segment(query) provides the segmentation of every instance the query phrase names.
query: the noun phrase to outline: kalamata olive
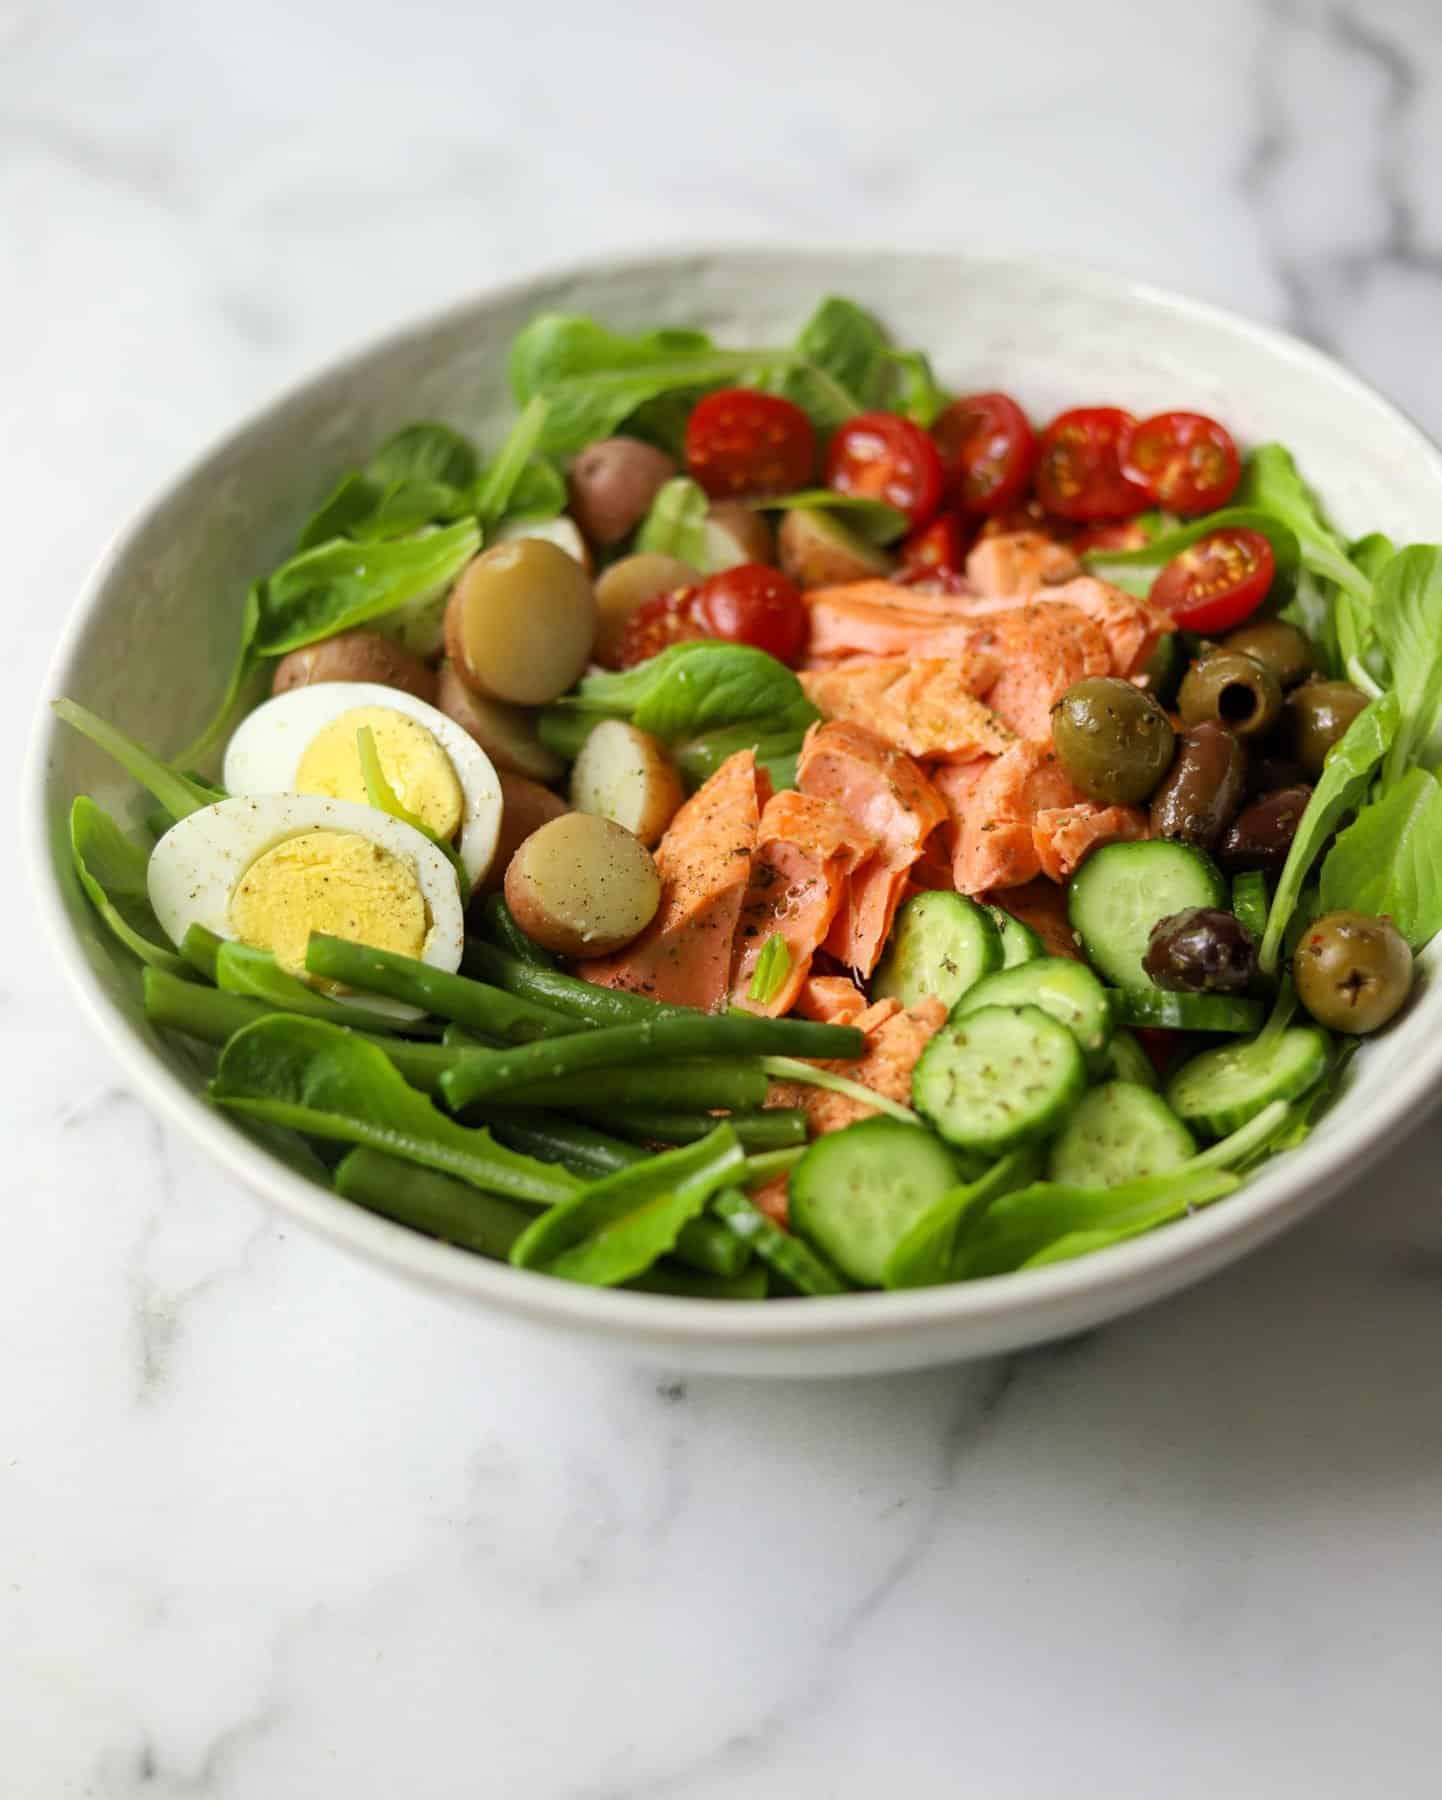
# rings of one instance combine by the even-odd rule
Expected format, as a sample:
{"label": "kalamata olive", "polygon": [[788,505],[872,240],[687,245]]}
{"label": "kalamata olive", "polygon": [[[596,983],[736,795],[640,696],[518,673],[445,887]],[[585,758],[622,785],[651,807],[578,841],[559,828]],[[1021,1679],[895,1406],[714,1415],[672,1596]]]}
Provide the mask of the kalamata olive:
{"label": "kalamata olive", "polygon": [[1296,686],[1315,670],[1315,651],[1309,639],[1295,626],[1283,619],[1252,619],[1226,635],[1222,642],[1225,650],[1245,653],[1270,668],[1284,690]]}
{"label": "kalamata olive", "polygon": [[1097,677],[1079,682],[1065,692],[1052,710],[1053,738],[1060,763],[1073,784],[1089,797],[1104,804],[1134,804],[1148,797],[1171,763],[1175,734],[1166,713],[1152,696],[1119,677]]}
{"label": "kalamata olive", "polygon": [[1174,700],[1186,666],[1186,659],[1179,634],[1175,632],[1164,632],[1158,639],[1140,671],[1141,683],[1163,706],[1170,706]]}
{"label": "kalamata olive", "polygon": [[1246,764],[1245,753],[1235,736],[1221,724],[1208,719],[1178,736],[1176,756],[1168,773],[1152,796],[1150,822],[1152,834],[1211,849],[1242,803]]}
{"label": "kalamata olive", "polygon": [[1353,1035],[1376,1031],[1396,1014],[1408,997],[1413,979],[1413,957],[1407,942],[1388,919],[1339,910],[1316,919],[1303,933],[1293,957],[1293,973],[1299,1001],[1318,1023],[1328,1028]]}
{"label": "kalamata olive", "polygon": [[1156,986],[1178,992],[1229,994],[1245,991],[1256,971],[1257,947],[1251,933],[1234,914],[1223,909],[1192,907],[1160,920],[1152,929],[1142,965]]}
{"label": "kalamata olive", "polygon": [[1247,762],[1245,796],[1247,800],[1259,798],[1280,788],[1306,784],[1306,776],[1300,765],[1289,758],[1268,754],[1252,756]]}
{"label": "kalamata olive", "polygon": [[1193,664],[1182,681],[1178,696],[1178,709],[1185,724],[1192,725],[1210,719],[1218,721],[1242,738],[1260,737],[1274,725],[1282,706],[1281,686],[1271,669],[1251,656],[1238,651],[1221,649],[1208,653]]}
{"label": "kalamata olive", "polygon": [[1231,873],[1254,869],[1276,874],[1283,867],[1299,822],[1311,797],[1312,789],[1303,783],[1271,792],[1248,805],[1239,813],[1218,844],[1216,854],[1222,866]]}
{"label": "kalamata olive", "polygon": [[1328,751],[1343,737],[1353,721],[1367,704],[1366,696],[1352,684],[1344,681],[1305,682],[1288,696],[1282,718],[1282,738],[1288,752],[1312,779],[1320,777]]}

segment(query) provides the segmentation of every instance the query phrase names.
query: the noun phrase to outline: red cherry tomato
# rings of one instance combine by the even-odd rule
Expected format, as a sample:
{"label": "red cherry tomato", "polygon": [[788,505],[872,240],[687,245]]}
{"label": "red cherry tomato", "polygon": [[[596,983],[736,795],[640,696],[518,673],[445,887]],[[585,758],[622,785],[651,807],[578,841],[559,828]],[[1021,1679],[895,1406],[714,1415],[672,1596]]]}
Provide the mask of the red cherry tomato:
{"label": "red cherry tomato", "polygon": [[763,563],[747,563],[713,574],[695,590],[694,616],[701,635],[751,645],[790,665],[798,661],[805,646],[808,630],[808,614],[799,589],[786,575]]}
{"label": "red cherry tomato", "polygon": [[1147,491],[1157,505],[1182,516],[1199,515],[1226,505],[1238,485],[1242,466],[1233,438],[1218,422],[1204,415],[1177,411],[1158,415],[1133,426],[1120,445],[1120,459],[1124,476]]}
{"label": "red cherry tomato", "polygon": [[696,616],[697,587],[688,586],[646,601],[632,613],[626,623],[615,658],[615,668],[627,669],[647,660],[675,643],[708,635]]}
{"label": "red cherry tomato", "polygon": [[1011,509],[1024,498],[1035,466],[1037,449],[1034,431],[1019,405],[1004,393],[992,392],[963,397],[952,403],[931,427],[955,501],[966,513],[992,515]]}
{"label": "red cherry tomato", "polygon": [[943,513],[926,525],[914,530],[900,546],[900,564],[897,579],[904,583],[945,573],[959,575],[963,572],[969,539],[968,527],[956,513]]}
{"label": "red cherry tomato", "polygon": [[1067,543],[1078,555],[1095,550],[1130,551],[1144,548],[1148,541],[1147,533],[1135,519],[1080,528],[1067,538]]}
{"label": "red cherry tomato", "polygon": [[914,527],[924,524],[937,512],[943,495],[944,471],[936,444],[919,426],[895,414],[876,412],[857,415],[841,426],[831,438],[826,464],[826,484],[838,492],[883,501],[906,513]]}
{"label": "red cherry tomato", "polygon": [[1147,491],[1130,482],[1121,470],[1118,448],[1135,421],[1130,414],[1116,407],[1078,408],[1061,414],[1042,432],[1035,481],[1036,495],[1046,510],[1064,519],[1085,523],[1120,519],[1145,509],[1152,501]]}
{"label": "red cherry tomato", "polygon": [[1245,527],[1230,527],[1207,535],[1181,552],[1159,572],[1150,589],[1150,598],[1173,617],[1181,628],[1206,634],[1225,632],[1237,626],[1259,607],[1269,590],[1276,570],[1272,545],[1263,534]]}
{"label": "red cherry tomato", "polygon": [[686,427],[684,451],[688,471],[711,498],[788,493],[809,486],[817,460],[814,432],[806,413],[788,399],[736,387],[705,396],[692,411]]}

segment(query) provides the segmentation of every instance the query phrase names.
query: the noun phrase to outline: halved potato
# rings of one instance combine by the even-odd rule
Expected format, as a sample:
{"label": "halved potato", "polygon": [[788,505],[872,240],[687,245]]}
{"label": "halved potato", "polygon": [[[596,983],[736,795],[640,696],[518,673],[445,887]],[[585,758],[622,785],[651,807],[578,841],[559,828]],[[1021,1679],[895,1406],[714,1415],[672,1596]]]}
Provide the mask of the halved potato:
{"label": "halved potato", "polygon": [[570,790],[572,805],[579,811],[609,819],[629,830],[648,847],[658,842],[685,797],[680,775],[660,740],[626,722],[613,719],[600,722],[590,733],[573,766]]}
{"label": "halved potato", "polygon": [[371,682],[390,686],[435,704],[438,684],[436,671],[415,654],[378,632],[361,626],[285,654],[276,664],[271,689],[274,696],[305,685],[334,682]]}
{"label": "halved potato", "polygon": [[550,789],[525,776],[497,769],[502,799],[501,822],[496,847],[487,873],[479,888],[482,893],[494,892],[502,887],[508,869],[517,849],[536,830],[572,810],[568,802]]}
{"label": "halved potato", "polygon": [[766,517],[744,501],[719,501],[711,505],[705,518],[704,535],[707,568],[713,572],[751,562],[771,563],[775,560],[776,548],[774,535]]}
{"label": "halved potato", "polygon": [[655,553],[641,553],[619,559],[604,571],[595,585],[598,619],[595,647],[596,660],[613,667],[630,616],[645,602],[681,588],[698,584],[703,577],[690,565],[674,557]]}
{"label": "halved potato", "polygon": [[495,546],[476,557],[462,572],[450,596],[445,615],[445,651],[461,680],[479,694],[508,703],[538,705],[556,699],[576,682],[589,662],[596,632],[597,612],[593,586],[583,569],[556,545],[530,537]]}
{"label": "halved potato", "polygon": [[564,771],[564,763],[540,742],[533,712],[476,693],[464,683],[449,661],[441,663],[433,703],[465,730],[479,744],[499,771],[513,771],[539,782],[556,781]]}
{"label": "halved potato", "polygon": [[651,920],[660,904],[661,882],[652,856],[635,836],[610,820],[574,811],[551,821],[527,837],[512,857],[504,881],[505,898],[521,930],[544,947],[566,958],[605,955],[631,942]]}
{"label": "halved potato", "polygon": [[570,509],[589,541],[605,549],[624,538],[646,515],[661,488],[678,473],[674,459],[656,446],[622,435],[592,443],[578,453],[569,473]]}
{"label": "halved potato", "polygon": [[803,589],[882,577],[890,573],[895,564],[886,551],[868,542],[823,509],[793,508],[785,513],[778,536],[780,564],[784,572]]}

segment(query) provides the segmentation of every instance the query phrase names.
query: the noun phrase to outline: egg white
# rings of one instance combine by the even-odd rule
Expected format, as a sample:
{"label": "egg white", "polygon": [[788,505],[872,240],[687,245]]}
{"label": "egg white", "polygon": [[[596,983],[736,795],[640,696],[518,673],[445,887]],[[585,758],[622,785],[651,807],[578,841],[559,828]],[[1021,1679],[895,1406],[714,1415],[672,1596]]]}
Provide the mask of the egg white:
{"label": "egg white", "polygon": [[[364,805],[320,796],[278,793],[234,797],[200,809],[178,822],[158,841],[146,871],[149,898],[159,924],[177,947],[191,924],[200,924],[225,940],[236,941],[229,910],[233,891],[253,862],[277,843],[316,829],[355,833],[414,867],[430,921],[420,960],[451,973],[459,969],[464,941],[463,911],[454,869],[442,851],[413,827]],[[344,993],[336,998],[407,1021],[424,1015],[421,1009],[380,996]]]}
{"label": "egg white", "polygon": [[307,748],[326,726],[346,712],[363,707],[383,707],[412,719],[430,732],[452,765],[462,791],[463,807],[458,846],[460,859],[473,889],[487,874],[497,847],[503,803],[499,780],[490,759],[464,729],[429,703],[395,688],[376,683],[330,682],[292,689],[263,703],[243,721],[231,738],[224,757],[223,785],[232,796],[293,792],[299,767]]}

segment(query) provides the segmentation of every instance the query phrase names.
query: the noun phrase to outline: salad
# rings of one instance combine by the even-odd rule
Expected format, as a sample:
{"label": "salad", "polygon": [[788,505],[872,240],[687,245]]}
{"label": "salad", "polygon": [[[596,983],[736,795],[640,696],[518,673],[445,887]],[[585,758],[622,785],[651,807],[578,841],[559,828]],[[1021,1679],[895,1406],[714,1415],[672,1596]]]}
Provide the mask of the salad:
{"label": "salad", "polygon": [[943,391],[923,351],[895,346],[867,311],[830,297],[786,348],[731,348],[671,327],[628,338],[587,317],[538,316],[511,347],[516,422],[489,460],[448,424],[412,424],[339,480],[278,566],[236,606],[240,648],[224,707],[200,741],[166,760],[67,699],[56,710],[121,764],[154,801],[144,845],[85,795],[72,803],[73,869],[100,918],[140,962],[149,1021],[202,1047],[212,1100],[351,1201],[479,1254],[577,1282],[724,1299],[813,1296],[974,1280],[1088,1254],[1226,1199],[1258,1164],[1296,1147],[1340,1088],[1350,1048],[1407,1006],[1418,954],[1442,924],[1442,548],[1338,537],[1281,444],[1239,448],[1224,423],[1183,409],[1140,420],[1114,406],[1078,406],[1037,429],[1013,395]]}

